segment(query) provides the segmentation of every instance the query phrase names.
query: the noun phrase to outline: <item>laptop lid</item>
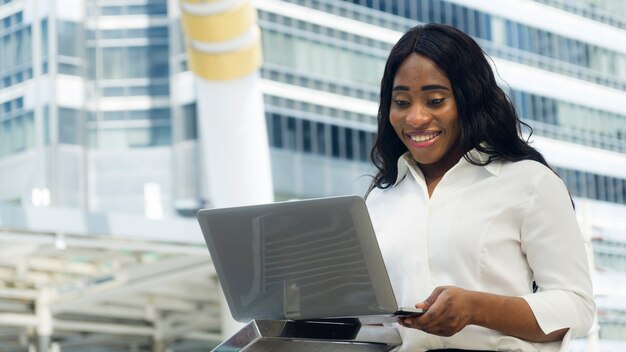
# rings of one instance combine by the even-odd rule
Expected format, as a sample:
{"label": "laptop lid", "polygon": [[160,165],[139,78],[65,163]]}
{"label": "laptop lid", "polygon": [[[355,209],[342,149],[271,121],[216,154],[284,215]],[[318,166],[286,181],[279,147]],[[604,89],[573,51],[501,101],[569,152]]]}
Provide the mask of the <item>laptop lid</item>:
{"label": "laptop lid", "polygon": [[398,308],[373,229],[364,200],[357,196],[342,196],[237,207],[199,210],[198,218],[204,237],[234,319],[243,322],[253,319],[281,320],[285,319],[300,320],[305,319],[349,317],[394,314]]}

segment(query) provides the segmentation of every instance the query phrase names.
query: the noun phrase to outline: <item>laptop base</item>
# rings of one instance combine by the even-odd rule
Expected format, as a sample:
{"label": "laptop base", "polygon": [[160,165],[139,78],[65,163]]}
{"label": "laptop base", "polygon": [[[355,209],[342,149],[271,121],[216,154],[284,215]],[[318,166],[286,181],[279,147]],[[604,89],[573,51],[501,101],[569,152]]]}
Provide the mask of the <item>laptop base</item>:
{"label": "laptop base", "polygon": [[233,352],[237,351],[248,352],[314,352],[327,351],[350,352],[386,352],[401,344],[401,338],[396,329],[392,327],[360,325],[360,324],[312,321],[257,320],[256,320],[252,320],[236,333],[211,351],[218,352]]}

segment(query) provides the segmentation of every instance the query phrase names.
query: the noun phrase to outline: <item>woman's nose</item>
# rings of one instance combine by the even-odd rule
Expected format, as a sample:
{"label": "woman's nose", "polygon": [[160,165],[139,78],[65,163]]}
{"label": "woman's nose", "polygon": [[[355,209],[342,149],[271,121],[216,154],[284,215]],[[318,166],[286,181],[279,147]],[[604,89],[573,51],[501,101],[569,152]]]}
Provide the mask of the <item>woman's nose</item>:
{"label": "woman's nose", "polygon": [[408,124],[414,127],[421,127],[425,125],[429,124],[432,119],[432,116],[427,109],[421,106],[415,105],[409,110],[406,120],[407,124]]}

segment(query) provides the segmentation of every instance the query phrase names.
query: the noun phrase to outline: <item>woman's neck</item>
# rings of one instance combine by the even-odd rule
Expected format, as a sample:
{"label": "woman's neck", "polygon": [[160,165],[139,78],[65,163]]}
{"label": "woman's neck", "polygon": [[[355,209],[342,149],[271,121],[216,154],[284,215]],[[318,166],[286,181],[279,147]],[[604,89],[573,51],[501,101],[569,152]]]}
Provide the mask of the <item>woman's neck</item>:
{"label": "woman's neck", "polygon": [[417,163],[417,165],[421,170],[428,188],[429,195],[432,195],[432,193],[439,182],[448,171],[458,163],[463,156],[462,150],[458,149],[450,154],[449,154],[443,159],[436,163],[430,164],[423,164]]}

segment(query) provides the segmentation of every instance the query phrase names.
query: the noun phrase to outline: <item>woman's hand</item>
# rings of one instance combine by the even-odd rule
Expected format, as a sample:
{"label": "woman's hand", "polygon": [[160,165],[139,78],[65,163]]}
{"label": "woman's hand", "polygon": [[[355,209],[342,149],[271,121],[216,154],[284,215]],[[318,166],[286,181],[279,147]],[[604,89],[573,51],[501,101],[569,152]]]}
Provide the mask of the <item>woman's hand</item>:
{"label": "woman's hand", "polygon": [[458,287],[448,286],[442,286],[436,288],[424,302],[416,304],[417,308],[428,309],[422,316],[401,319],[400,323],[406,327],[418,329],[434,335],[445,336],[452,336],[468,325],[477,325],[498,331],[504,334],[517,337],[531,342],[548,342],[561,340],[567,332],[568,328],[561,329],[545,334],[540,327],[528,303],[522,297],[499,295],[483,292],[466,290]]}
{"label": "woman's hand", "polygon": [[442,286],[435,289],[427,299],[423,302],[416,304],[417,308],[427,309],[427,312],[420,316],[401,319],[400,322],[403,326],[418,329],[435,335],[444,336],[452,336],[468,325],[473,323],[474,319],[474,305],[472,301],[472,291],[465,290],[457,287],[447,286]]}

